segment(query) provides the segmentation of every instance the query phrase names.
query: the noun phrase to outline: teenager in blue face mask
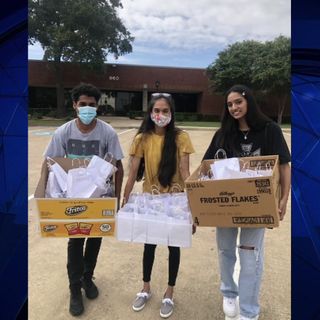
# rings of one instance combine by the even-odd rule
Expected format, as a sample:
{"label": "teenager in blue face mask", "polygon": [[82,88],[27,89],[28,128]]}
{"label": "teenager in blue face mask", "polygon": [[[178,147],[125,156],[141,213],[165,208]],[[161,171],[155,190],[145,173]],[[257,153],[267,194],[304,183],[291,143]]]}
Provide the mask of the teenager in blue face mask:
{"label": "teenager in blue face mask", "polygon": [[[123,169],[121,161],[123,155],[116,132],[110,125],[101,120],[96,118],[97,107],[101,94],[99,90],[92,85],[83,83],[73,89],[71,93],[73,102],[73,107],[77,114],[77,118],[72,120],[57,128],[47,149],[43,156],[48,157],[89,158],[95,155],[103,157],[108,153],[112,153],[117,169],[115,176],[114,189],[108,196],[116,196],[119,200],[123,176]],[[73,316],[77,316],[83,313],[84,309],[82,298],[81,287],[84,288],[87,298],[92,299],[96,298],[99,292],[97,287],[92,280],[93,275],[97,260],[102,238],[70,238],[68,243],[67,260],[67,268],[69,281],[70,295],[70,302],[69,311]],[[43,164],[46,166],[46,159]]]}
{"label": "teenager in blue face mask", "polygon": [[78,96],[78,94],[74,97],[73,104],[73,108],[76,110],[78,118],[76,121],[78,127],[80,131],[86,131],[84,132],[90,131],[96,126],[97,118],[96,120],[97,110],[97,102],[96,98],[97,97],[84,95]]}

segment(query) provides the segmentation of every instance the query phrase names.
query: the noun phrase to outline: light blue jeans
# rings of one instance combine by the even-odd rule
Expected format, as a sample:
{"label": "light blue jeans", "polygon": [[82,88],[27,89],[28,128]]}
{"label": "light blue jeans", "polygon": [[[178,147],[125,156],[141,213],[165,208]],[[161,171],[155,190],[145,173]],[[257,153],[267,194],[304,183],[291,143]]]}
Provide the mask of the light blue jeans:
{"label": "light blue jeans", "polygon": [[[264,259],[264,240],[265,228],[217,228],[217,234],[216,232],[219,259],[221,282],[220,289],[224,297],[235,298],[239,295],[240,314],[253,319],[260,311],[259,302],[259,294],[262,276]],[[240,242],[238,247],[240,262],[239,284],[237,285],[233,278],[234,269],[236,261],[237,236],[240,229]]]}

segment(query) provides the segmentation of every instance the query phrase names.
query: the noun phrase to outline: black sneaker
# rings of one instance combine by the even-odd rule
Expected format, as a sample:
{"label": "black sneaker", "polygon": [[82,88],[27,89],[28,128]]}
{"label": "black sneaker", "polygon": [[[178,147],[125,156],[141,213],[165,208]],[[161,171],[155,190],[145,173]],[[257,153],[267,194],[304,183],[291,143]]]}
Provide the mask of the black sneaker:
{"label": "black sneaker", "polygon": [[70,300],[69,311],[72,316],[77,316],[81,315],[84,311],[84,307],[82,297],[81,287],[76,290],[70,290]]}
{"label": "black sneaker", "polygon": [[96,286],[92,280],[92,278],[83,278],[81,281],[82,287],[85,291],[86,297],[89,299],[94,299],[98,297],[99,293],[97,286]]}

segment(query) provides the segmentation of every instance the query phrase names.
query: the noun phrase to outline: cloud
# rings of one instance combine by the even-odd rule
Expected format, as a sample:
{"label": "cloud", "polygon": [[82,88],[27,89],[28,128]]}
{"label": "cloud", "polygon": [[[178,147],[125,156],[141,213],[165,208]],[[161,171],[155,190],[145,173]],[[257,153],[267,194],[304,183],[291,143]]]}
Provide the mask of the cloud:
{"label": "cloud", "polygon": [[[107,61],[113,63],[173,66],[196,67],[206,67],[214,60],[218,53],[234,42],[251,39],[261,41],[271,40],[280,35],[290,36],[290,22],[291,5],[289,0],[171,0],[122,0],[123,8],[118,10],[118,14],[126,27],[135,38],[133,45],[133,52],[120,57],[116,60],[113,56],[109,55]],[[33,47],[29,46],[29,58],[42,59],[40,46]]]}
{"label": "cloud", "polygon": [[119,10],[119,14],[125,25],[135,37],[134,45],[146,45],[189,50],[195,50],[199,48],[222,47],[234,42],[249,39],[255,39],[261,41],[270,40],[281,34],[290,36],[290,1],[284,0],[240,0],[236,1],[230,0],[186,0],[182,1],[178,0],[163,1],[155,0],[122,0],[123,9]]}
{"label": "cloud", "polygon": [[43,51],[40,44],[36,42],[34,45],[28,45],[28,57],[31,59],[41,60],[43,57]]}

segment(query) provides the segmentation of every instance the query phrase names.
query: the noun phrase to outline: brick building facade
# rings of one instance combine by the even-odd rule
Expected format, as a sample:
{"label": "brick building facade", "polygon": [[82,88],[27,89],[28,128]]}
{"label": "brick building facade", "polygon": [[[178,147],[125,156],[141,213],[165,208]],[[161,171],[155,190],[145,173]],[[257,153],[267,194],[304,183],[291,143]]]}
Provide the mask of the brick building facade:
{"label": "brick building facade", "polygon": [[[166,92],[171,93],[175,101],[177,112],[190,112],[205,115],[213,115],[219,118],[223,107],[223,97],[210,92],[209,82],[204,69],[193,68],[162,67],[113,64],[105,64],[105,71],[100,73],[86,70],[78,64],[68,63],[63,63],[63,78],[67,96],[68,91],[80,82],[88,82],[94,84],[104,93],[103,97],[104,101],[99,104],[106,104],[113,108],[116,113],[126,113],[130,110],[146,110],[148,101],[152,92]],[[51,63],[35,60],[29,60],[29,67],[30,107],[45,107],[45,101],[39,104],[39,98],[42,92],[51,88],[54,96],[55,78]],[[270,116],[277,117],[276,103],[268,104],[268,110],[262,110]],[[285,111],[284,115],[289,116],[289,105]],[[53,105],[55,101],[53,98]]]}

